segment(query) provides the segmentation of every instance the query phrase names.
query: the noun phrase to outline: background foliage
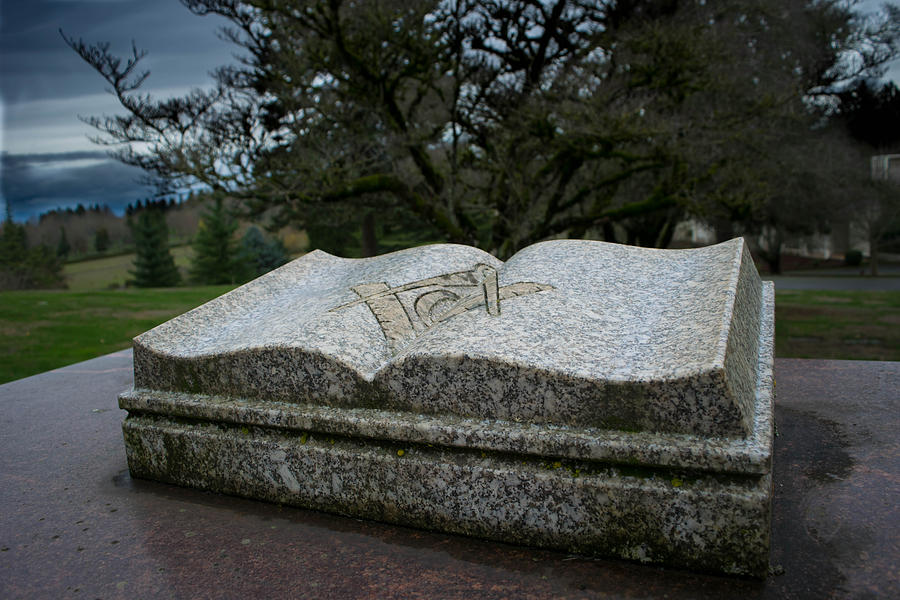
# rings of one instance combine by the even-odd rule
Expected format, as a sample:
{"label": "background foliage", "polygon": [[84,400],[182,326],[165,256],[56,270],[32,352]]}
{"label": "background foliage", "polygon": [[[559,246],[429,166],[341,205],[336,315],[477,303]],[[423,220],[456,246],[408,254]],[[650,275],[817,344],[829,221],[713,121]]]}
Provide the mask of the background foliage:
{"label": "background foliage", "polygon": [[478,0],[288,1],[182,0],[195,15],[220,14],[234,25],[224,33],[243,55],[243,64],[219,69],[216,90],[158,101],[142,94],[141,50],[124,60],[109,54],[108,46],[67,38],[70,45],[112,85],[127,115],[90,118],[109,144],[124,144],[117,157],[152,174],[167,186],[200,182],[241,198],[246,212],[308,228],[313,240],[333,245],[331,227],[353,221],[365,256],[378,251],[378,221],[393,222],[402,208],[407,228],[445,240],[477,245],[504,259],[527,244],[553,237],[589,237],[665,248],[677,223],[690,215],[712,224],[723,239],[740,232],[761,239],[758,250],[777,272],[785,237],[828,228],[837,220],[850,218],[857,196],[870,197],[865,159],[873,141],[856,139],[850,90],[861,89],[899,49],[900,10],[888,5],[880,17],[862,18],[848,2],[833,0],[745,0],[739,3],[692,0]]}

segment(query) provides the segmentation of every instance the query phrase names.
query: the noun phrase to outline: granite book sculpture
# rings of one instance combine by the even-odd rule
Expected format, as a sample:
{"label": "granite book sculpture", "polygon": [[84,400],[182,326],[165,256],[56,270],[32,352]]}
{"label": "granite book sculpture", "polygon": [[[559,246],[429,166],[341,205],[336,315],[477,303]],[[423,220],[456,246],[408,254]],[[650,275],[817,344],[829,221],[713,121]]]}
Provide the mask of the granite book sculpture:
{"label": "granite book sculpture", "polygon": [[742,239],[694,250],[657,250],[578,240],[549,241],[527,247],[504,263],[479,249],[443,243],[366,259],[342,259],[317,250],[134,339],[135,385],[118,399],[128,414],[123,426],[128,463],[132,476],[394,523],[584,553],[763,577],[768,565],[771,494],[774,292],[771,284],[761,282]]}

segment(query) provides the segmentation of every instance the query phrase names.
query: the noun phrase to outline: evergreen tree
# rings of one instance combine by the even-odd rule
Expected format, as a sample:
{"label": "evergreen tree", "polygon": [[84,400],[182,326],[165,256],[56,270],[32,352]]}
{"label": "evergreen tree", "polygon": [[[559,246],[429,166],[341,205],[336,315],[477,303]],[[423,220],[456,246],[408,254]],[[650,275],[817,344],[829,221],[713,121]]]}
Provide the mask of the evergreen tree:
{"label": "evergreen tree", "polygon": [[71,246],[67,239],[65,228],[62,226],[60,226],[60,238],[57,247],[56,256],[64,260],[69,254],[71,250]]}
{"label": "evergreen tree", "polygon": [[136,221],[131,224],[136,250],[134,268],[131,272],[134,278],[133,283],[138,287],[165,287],[177,285],[180,281],[180,276],[168,247],[168,231],[163,212],[156,210],[145,210],[139,213]]}
{"label": "evergreen tree", "polygon": [[862,79],[856,87],[849,88],[837,96],[840,104],[838,117],[843,121],[849,134],[855,139],[870,146],[874,154],[900,147],[900,89],[893,83],[881,85]]}
{"label": "evergreen tree", "polygon": [[217,197],[211,207],[202,216],[193,244],[194,256],[191,268],[191,276],[194,281],[201,284],[221,284],[242,282],[250,278],[251,274],[249,266],[245,258],[239,250],[235,235],[238,225],[228,212],[221,198]]}
{"label": "evergreen tree", "polygon": [[267,239],[257,227],[250,227],[242,238],[240,251],[252,271],[251,277],[258,277],[288,262],[288,256],[282,243],[277,238]]}
{"label": "evergreen tree", "polygon": [[94,245],[96,251],[100,253],[105,252],[109,248],[110,242],[110,236],[108,231],[105,227],[101,227],[95,232]]}
{"label": "evergreen tree", "polygon": [[7,202],[6,211],[6,215],[0,235],[0,262],[4,265],[9,265],[23,262],[26,254],[27,246],[26,234],[23,226],[15,224],[12,219],[11,210]]}
{"label": "evergreen tree", "polygon": [[0,290],[61,287],[65,286],[61,270],[61,263],[51,249],[44,245],[28,248],[25,228],[13,222],[10,209],[7,204],[6,219],[0,229]]}

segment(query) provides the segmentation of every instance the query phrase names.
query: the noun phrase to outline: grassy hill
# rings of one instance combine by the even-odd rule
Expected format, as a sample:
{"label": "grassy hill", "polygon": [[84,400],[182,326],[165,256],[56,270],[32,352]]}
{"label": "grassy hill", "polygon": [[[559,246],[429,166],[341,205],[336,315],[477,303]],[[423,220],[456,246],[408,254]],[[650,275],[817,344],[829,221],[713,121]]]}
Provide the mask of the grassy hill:
{"label": "grassy hill", "polygon": [[[81,292],[125,287],[126,282],[132,278],[129,271],[133,268],[134,252],[120,255],[69,263],[64,265],[63,271],[69,291]],[[184,245],[171,248],[171,253],[184,278],[186,278],[192,255],[192,250],[190,246]]]}
{"label": "grassy hill", "polygon": [[134,336],[226,292],[234,286],[207,286],[186,288],[108,290],[87,292],[59,291],[20,291],[0,293],[0,383],[20,378],[129,347]]}

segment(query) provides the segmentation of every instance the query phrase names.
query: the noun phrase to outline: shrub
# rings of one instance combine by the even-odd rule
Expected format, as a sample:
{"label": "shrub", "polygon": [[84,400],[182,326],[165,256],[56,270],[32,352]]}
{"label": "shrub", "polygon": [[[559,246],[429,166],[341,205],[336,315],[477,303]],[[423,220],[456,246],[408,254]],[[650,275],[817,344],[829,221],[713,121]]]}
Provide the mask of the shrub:
{"label": "shrub", "polygon": [[250,226],[245,233],[241,241],[241,247],[240,251],[245,260],[249,265],[252,272],[250,277],[257,277],[288,262],[288,257],[283,245],[277,238],[267,239],[257,227]]}
{"label": "shrub", "polygon": [[28,246],[24,226],[13,223],[8,213],[7,219],[0,228],[0,290],[14,290],[21,289],[66,287],[61,272],[62,266],[60,260],[50,248],[44,245]]}
{"label": "shrub", "polygon": [[94,244],[95,249],[99,254],[104,252],[110,247],[110,236],[108,231],[104,226],[95,231]]}
{"label": "shrub", "polygon": [[855,249],[851,249],[846,252],[845,257],[845,264],[849,266],[857,266],[861,265],[863,256],[861,251]]}

